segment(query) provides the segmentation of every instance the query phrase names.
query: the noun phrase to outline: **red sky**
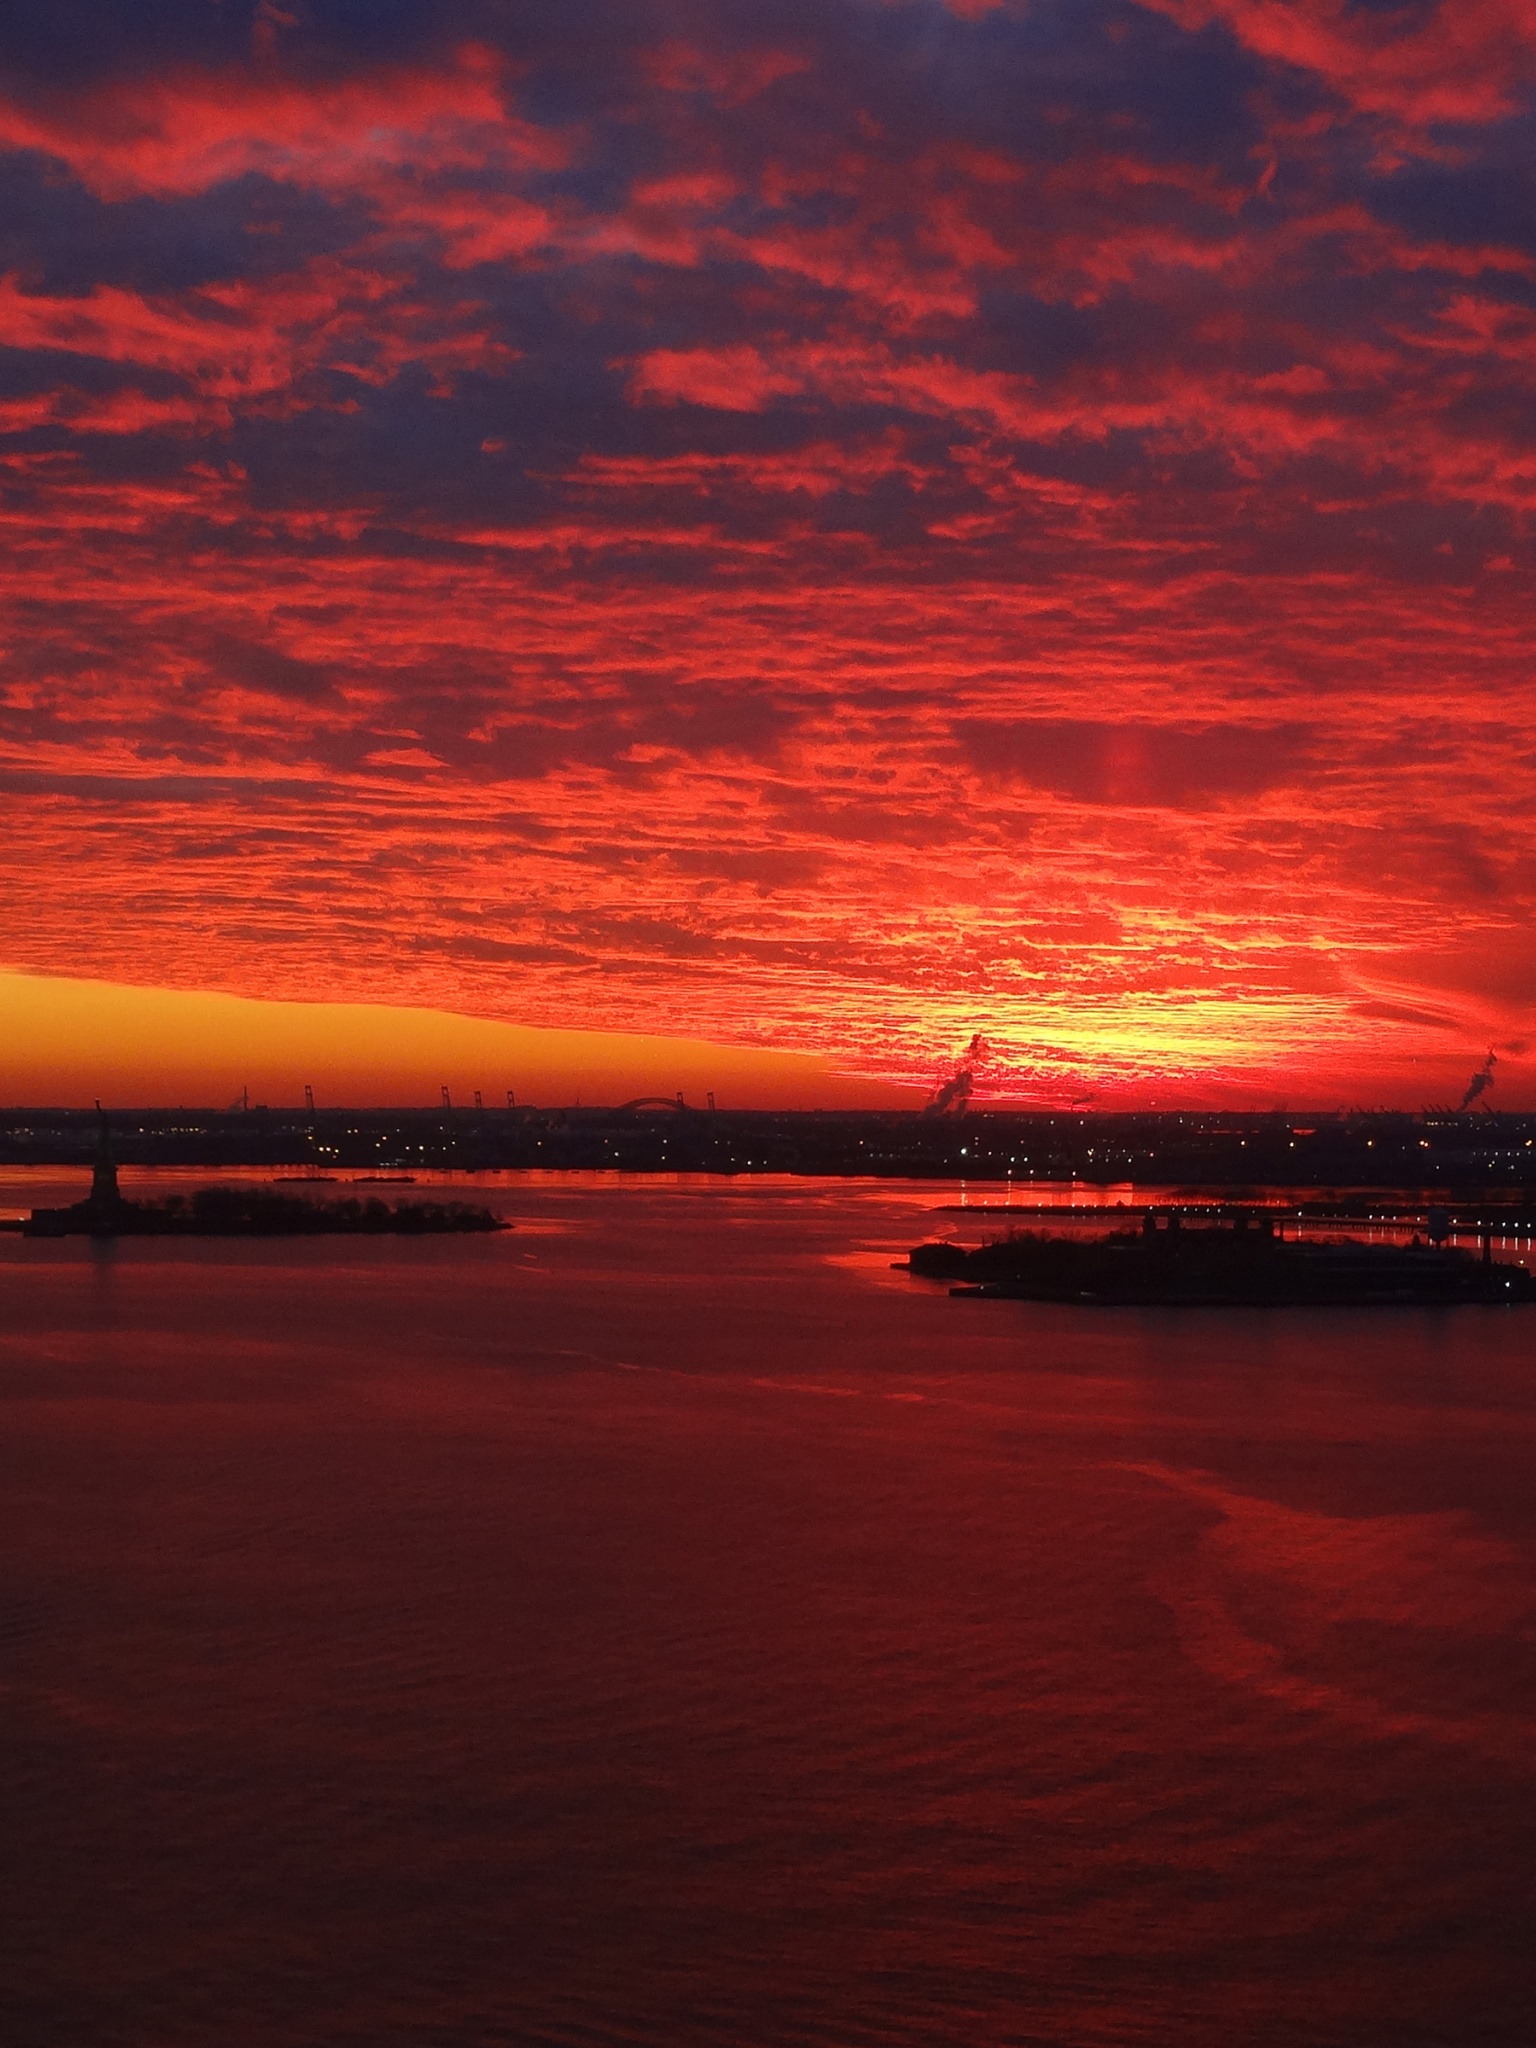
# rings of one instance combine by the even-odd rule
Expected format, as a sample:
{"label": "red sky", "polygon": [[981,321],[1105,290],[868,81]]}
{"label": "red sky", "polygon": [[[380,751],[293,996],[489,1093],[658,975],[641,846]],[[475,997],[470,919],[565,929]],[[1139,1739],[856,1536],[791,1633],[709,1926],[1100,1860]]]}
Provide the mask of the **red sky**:
{"label": "red sky", "polygon": [[[816,1056],[818,1074],[926,1086],[980,1030],[987,1091],[1045,1103],[1446,1101],[1497,1046],[1495,1105],[1536,1102],[1530,509],[1536,492],[1536,4],[1531,0],[793,0],[368,0],[57,0],[0,22],[0,510],[5,554],[0,760],[8,823],[0,967],[47,976],[315,1003],[345,1067],[349,1005],[406,1006],[536,1027],[661,1035]],[[46,1050],[47,1005],[21,1005],[10,1096]],[[210,1008],[202,1067],[239,1064]]]}

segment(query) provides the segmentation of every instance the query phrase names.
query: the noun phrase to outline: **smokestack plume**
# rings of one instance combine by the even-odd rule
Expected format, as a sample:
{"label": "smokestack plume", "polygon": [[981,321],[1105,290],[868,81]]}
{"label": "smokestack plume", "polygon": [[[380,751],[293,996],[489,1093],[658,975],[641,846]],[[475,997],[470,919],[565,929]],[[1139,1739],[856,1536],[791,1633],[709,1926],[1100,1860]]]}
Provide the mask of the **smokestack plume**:
{"label": "smokestack plume", "polygon": [[1485,1062],[1472,1076],[1458,1109],[1465,1112],[1493,1083],[1493,1069],[1497,1063],[1495,1051],[1490,1049]]}
{"label": "smokestack plume", "polygon": [[988,1056],[990,1049],[984,1037],[977,1032],[957,1061],[954,1073],[937,1088],[927,1107],[928,1113],[936,1115],[957,1115],[963,1112],[973,1091],[975,1068]]}

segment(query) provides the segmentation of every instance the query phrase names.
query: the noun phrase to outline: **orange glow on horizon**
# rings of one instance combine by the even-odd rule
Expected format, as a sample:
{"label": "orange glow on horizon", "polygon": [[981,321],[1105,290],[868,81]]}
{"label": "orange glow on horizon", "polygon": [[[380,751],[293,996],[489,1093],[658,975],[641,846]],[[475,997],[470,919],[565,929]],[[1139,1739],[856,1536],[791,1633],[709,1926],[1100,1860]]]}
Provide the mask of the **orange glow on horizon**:
{"label": "orange glow on horizon", "polygon": [[84,1106],[96,1099],[126,1107],[185,1106],[224,1108],[248,1089],[251,1104],[297,1105],[310,1085],[320,1106],[436,1106],[443,1084],[461,1107],[480,1089],[488,1107],[504,1106],[508,1087],[523,1105],[615,1104],[639,1095],[683,1093],[697,1107],[712,1090],[721,1107],[896,1106],[913,1099],[899,1089],[837,1075],[815,1056],[718,1046],[699,1040],[591,1031],[537,1030],[435,1011],[380,1005],[270,1002],[212,993],[161,990],[0,972],[0,1099],[15,1106]]}
{"label": "orange glow on horizon", "polygon": [[[98,1098],[124,1106],[223,1107],[247,1090],[251,1103],[297,1104],[307,1083],[328,1106],[436,1106],[442,1085],[464,1106],[480,1088],[488,1106],[504,1105],[509,1086],[524,1105],[613,1104],[640,1095],[684,1095],[698,1104],[712,1091],[723,1108],[918,1108],[962,1058],[895,1082],[875,1071],[840,1070],[820,1055],[654,1034],[534,1028],[460,1014],[395,1005],[263,1000],[224,993],[152,988],[0,971],[0,1100],[16,1106],[84,1106]],[[1234,1015],[1232,1006],[1153,1003],[1090,1011],[1056,1007],[1014,1014],[1015,1040],[991,1039],[972,1066],[975,1108],[1095,1108],[1422,1106],[1456,1102],[1469,1075],[1454,1052],[1431,1065],[1413,1055],[1414,1031],[1404,1030],[1399,1066],[1381,1065],[1342,1096],[1326,1091],[1337,1064],[1284,1068],[1297,1020],[1283,1008]],[[1533,1100],[1528,1064],[1503,1053],[1486,1107],[1527,1107]],[[961,1045],[964,1012],[911,1022]]]}

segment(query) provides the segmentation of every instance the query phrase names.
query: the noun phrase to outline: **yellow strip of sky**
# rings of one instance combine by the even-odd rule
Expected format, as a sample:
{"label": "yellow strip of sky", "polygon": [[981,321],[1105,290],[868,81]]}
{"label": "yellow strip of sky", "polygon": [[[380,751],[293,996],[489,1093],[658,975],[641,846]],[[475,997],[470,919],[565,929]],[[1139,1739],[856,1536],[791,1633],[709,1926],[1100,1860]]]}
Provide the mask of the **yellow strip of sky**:
{"label": "yellow strip of sky", "polygon": [[248,1089],[251,1103],[298,1104],[308,1083],[322,1105],[435,1105],[445,1084],[458,1104],[480,1089],[487,1105],[504,1104],[510,1087],[522,1104],[616,1103],[642,1094],[683,1094],[700,1105],[712,1089],[721,1107],[894,1106],[922,1101],[916,1091],[840,1076],[823,1057],[642,1034],[537,1029],[427,1009],[360,1004],[268,1002],[218,993],[177,991],[0,971],[0,1104],[70,1106],[100,1100],[124,1106],[226,1106]]}

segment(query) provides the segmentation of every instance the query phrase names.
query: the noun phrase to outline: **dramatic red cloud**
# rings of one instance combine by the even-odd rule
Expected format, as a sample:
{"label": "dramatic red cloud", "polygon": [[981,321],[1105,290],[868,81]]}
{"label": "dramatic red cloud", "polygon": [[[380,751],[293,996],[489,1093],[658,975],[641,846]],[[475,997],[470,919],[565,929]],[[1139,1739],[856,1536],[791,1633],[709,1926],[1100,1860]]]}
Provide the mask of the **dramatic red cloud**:
{"label": "dramatic red cloud", "polygon": [[168,68],[164,73],[16,100],[0,111],[0,145],[11,151],[35,151],[63,165],[90,193],[113,202],[143,195],[193,196],[248,175],[326,191],[398,197],[393,180],[414,181],[424,169],[438,179],[459,171],[555,169],[569,153],[556,135],[515,119],[502,97],[506,62],[493,50],[465,43],[441,67],[369,66],[357,75],[302,83],[265,70]]}
{"label": "dramatic red cloud", "polygon": [[1536,70],[1536,7],[1531,0],[1454,0],[1454,4],[1405,5],[1381,9],[1358,5],[1355,0],[1145,0],[1189,30],[1221,23],[1264,60],[1314,73],[1355,109],[1417,125],[1494,122],[1521,111]]}
{"label": "dramatic red cloud", "polygon": [[[1523,1046],[1535,993],[1530,521],[1536,484],[1536,250],[1526,203],[1533,8],[1199,0],[945,7],[933,0],[718,9],[705,31],[673,7],[581,5],[493,42],[447,5],[411,34],[236,8],[199,43],[152,6],[131,53],[68,0],[85,63],[11,30],[0,140],[0,521],[8,562],[0,759],[9,805],[6,964],[39,972],[299,999],[409,1003],[529,1024],[675,1033],[822,1054],[853,1074],[922,1083],[978,1029],[999,1049],[990,1083],[1041,1099],[1434,1099],[1456,1094],[1489,1045]],[[1501,1097],[1522,1087],[1519,1052],[1500,1058]]]}

